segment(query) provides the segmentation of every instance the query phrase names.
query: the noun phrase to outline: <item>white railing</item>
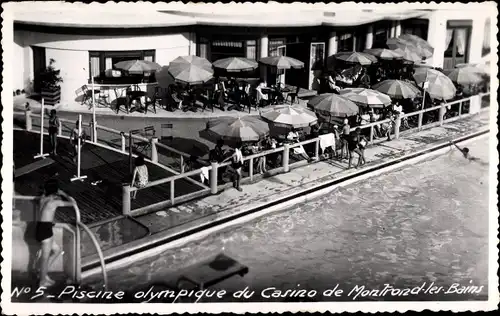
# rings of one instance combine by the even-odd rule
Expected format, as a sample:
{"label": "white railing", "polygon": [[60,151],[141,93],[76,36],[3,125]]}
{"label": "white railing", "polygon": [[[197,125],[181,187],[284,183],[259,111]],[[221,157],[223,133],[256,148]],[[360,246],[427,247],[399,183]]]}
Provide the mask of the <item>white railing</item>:
{"label": "white railing", "polygon": [[[127,216],[137,215],[138,214],[153,209],[158,209],[167,206],[173,206],[176,202],[188,200],[195,196],[200,196],[209,191],[209,188],[186,194],[181,197],[176,198],[175,191],[175,182],[178,180],[186,180],[186,178],[191,177],[199,176],[205,171],[202,169],[197,169],[195,170],[165,178],[149,182],[145,187],[139,188],[134,186],[126,185],[122,187],[123,193],[122,198],[123,214]],[[144,191],[149,189],[167,183],[169,184],[169,196],[163,200],[146,206],[141,208],[132,209],[132,205],[131,194],[137,191]],[[213,178],[212,172],[217,168],[213,169],[213,166],[206,167],[206,171],[210,174],[210,182],[213,179],[217,179],[216,174]],[[210,183],[212,186],[217,184]],[[140,195],[140,192],[136,193]]]}
{"label": "white railing", "polygon": [[[80,211],[76,202],[73,198],[70,198],[70,201],[63,206],[74,208],[75,214],[75,224],[76,228],[74,231],[59,223],[56,223],[56,227],[60,227],[69,231],[74,235],[74,244],[73,261],[75,265],[73,269],[73,274],[72,278],[75,283],[80,283],[81,279],[81,245],[80,232],[79,228],[81,228],[88,234],[97,250],[99,257],[102,270],[103,281],[104,283],[104,288],[107,289],[108,283],[107,274],[104,257],[99,243],[94,235],[91,231],[86,225],[81,222]],[[14,205],[16,200],[35,201],[40,198],[35,196],[21,196],[15,195],[14,197],[13,195]]]}
{"label": "white railing", "polygon": [[[211,193],[215,194],[219,191],[218,178],[218,173],[220,168],[228,167],[231,163],[230,162],[220,163],[213,163],[204,169],[199,169],[188,172],[184,172],[184,160],[190,156],[163,144],[158,144],[157,140],[144,138],[140,136],[132,135],[133,138],[143,141],[147,141],[151,142],[151,161],[158,161],[158,156],[157,147],[163,148],[179,156],[181,161],[180,174],[151,182],[145,187],[140,189],[129,185],[123,187],[122,195],[123,209],[123,215],[130,215],[145,211],[148,209],[156,208],[168,205],[173,205],[179,201],[188,199],[206,193],[208,189],[195,192],[180,197],[176,197],[175,192],[175,181],[201,175],[203,171],[209,169],[209,189]],[[400,137],[402,119],[406,119],[417,116],[417,122],[416,126],[406,130],[404,132],[412,131],[439,125],[472,115],[478,111],[471,113],[472,105],[472,101],[477,102],[481,102],[482,97],[490,95],[485,93],[410,113],[398,116],[394,121],[394,124],[389,131],[390,135],[394,135],[396,139]],[[291,169],[303,164],[303,161],[290,163],[290,149],[309,144],[315,143],[315,152],[313,161],[319,161],[319,138],[312,139],[292,144],[285,144],[281,147],[244,157],[244,162],[248,162],[249,171],[248,174],[242,181],[254,181],[256,175],[254,171],[254,163],[256,159],[264,158],[264,164],[270,155],[281,153],[282,157],[280,166],[276,166],[272,171],[276,173],[287,172]],[[170,184],[170,197],[164,201],[153,204],[149,206],[136,209],[132,209],[131,197],[131,193],[148,189],[166,183]],[[103,126],[97,126],[98,129],[120,135],[120,151],[126,154],[127,140],[131,135]],[[359,126],[361,130],[369,130],[369,144],[375,144],[374,130],[376,126],[389,123],[390,119],[383,120]],[[446,108],[455,104],[459,107],[457,117],[445,119]],[[437,120],[426,124],[423,119],[425,114],[432,111],[439,111]],[[469,113],[463,113],[463,106],[465,102],[471,102]],[[27,124],[27,129],[31,129],[31,121],[28,125],[28,118],[34,115],[26,114]],[[226,183],[221,186],[227,186]]]}

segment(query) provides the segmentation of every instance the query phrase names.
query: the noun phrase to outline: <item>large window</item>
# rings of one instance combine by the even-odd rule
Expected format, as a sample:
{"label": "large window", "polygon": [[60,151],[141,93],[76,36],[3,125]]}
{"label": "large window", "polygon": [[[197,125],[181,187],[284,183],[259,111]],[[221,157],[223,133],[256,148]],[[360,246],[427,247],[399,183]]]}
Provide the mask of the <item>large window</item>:
{"label": "large window", "polygon": [[428,27],[429,21],[425,19],[411,19],[403,21],[401,23],[402,34],[410,34],[418,36],[423,39],[427,41],[428,33]]}
{"label": "large window", "polygon": [[270,39],[269,42],[269,56],[285,56],[286,54],[286,40],[284,39]]}
{"label": "large window", "polygon": [[95,78],[101,78],[105,77],[105,72],[110,69],[114,69],[114,65],[119,62],[123,61],[132,60],[145,60],[155,62],[155,50],[142,50],[140,51],[89,51],[89,62],[90,66],[89,73],[89,78],[93,76]]}
{"label": "large window", "polygon": [[444,55],[444,62],[443,69],[452,69],[458,64],[467,62],[469,50],[469,45],[471,29],[472,22],[466,21],[451,21],[448,23],[447,30],[445,39],[445,45],[446,49]]}
{"label": "large window", "polygon": [[354,49],[354,44],[355,38],[353,33],[342,33],[338,38],[338,52],[352,52]]}
{"label": "large window", "polygon": [[372,48],[386,48],[387,46],[386,42],[390,36],[391,25],[391,21],[380,21],[373,24],[373,43]]}
{"label": "large window", "polygon": [[257,40],[218,39],[214,39],[210,40],[207,38],[200,36],[198,43],[197,56],[201,57],[213,62],[219,59],[230,57],[244,57],[255,60],[258,58],[257,45]]}

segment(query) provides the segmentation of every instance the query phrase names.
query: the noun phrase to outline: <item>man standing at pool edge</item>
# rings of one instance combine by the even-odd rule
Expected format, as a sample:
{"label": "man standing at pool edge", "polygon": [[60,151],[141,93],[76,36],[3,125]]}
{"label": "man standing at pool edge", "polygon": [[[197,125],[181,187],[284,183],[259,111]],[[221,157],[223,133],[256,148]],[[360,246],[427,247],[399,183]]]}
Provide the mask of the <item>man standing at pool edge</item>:
{"label": "man standing at pool edge", "polygon": [[40,249],[37,254],[37,258],[39,262],[40,271],[39,282],[39,287],[48,287],[54,285],[55,282],[49,278],[48,273],[49,268],[63,252],[61,248],[53,241],[53,228],[56,209],[60,207],[68,206],[68,202],[66,202],[61,198],[65,198],[71,201],[73,199],[59,189],[58,181],[55,179],[50,179],[45,183],[44,192],[40,199],[40,212],[37,220],[35,236],[36,240],[40,243]]}

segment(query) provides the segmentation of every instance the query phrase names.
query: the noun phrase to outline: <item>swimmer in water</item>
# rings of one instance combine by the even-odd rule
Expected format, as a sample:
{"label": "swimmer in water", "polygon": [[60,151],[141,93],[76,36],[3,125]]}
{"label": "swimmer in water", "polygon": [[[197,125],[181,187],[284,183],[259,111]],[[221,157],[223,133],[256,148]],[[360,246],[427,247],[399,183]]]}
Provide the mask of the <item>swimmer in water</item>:
{"label": "swimmer in water", "polygon": [[55,214],[57,208],[72,205],[72,203],[65,201],[61,198],[65,198],[72,202],[73,199],[59,189],[58,181],[56,179],[52,179],[45,182],[44,193],[40,199],[40,212],[36,225],[35,238],[40,244],[40,249],[37,254],[37,260],[35,260],[35,267],[38,262],[39,264],[40,273],[39,286],[42,287],[48,287],[56,284],[53,280],[49,278],[48,273],[49,268],[63,252],[61,248],[53,241],[53,230]]}
{"label": "swimmer in water", "polygon": [[470,161],[477,161],[481,159],[474,157],[470,155],[470,151],[468,147],[461,148],[454,143],[452,142],[449,143],[453,145],[463,154],[464,158],[468,159]]}

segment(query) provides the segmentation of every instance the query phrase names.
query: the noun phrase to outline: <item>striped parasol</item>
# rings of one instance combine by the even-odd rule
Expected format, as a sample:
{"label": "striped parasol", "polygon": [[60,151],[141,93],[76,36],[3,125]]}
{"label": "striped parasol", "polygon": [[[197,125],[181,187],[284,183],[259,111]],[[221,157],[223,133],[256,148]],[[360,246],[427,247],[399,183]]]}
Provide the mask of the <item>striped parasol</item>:
{"label": "striped parasol", "polygon": [[201,84],[206,82],[213,78],[214,71],[210,68],[206,68],[201,64],[198,65],[186,63],[171,63],[168,68],[168,71],[177,82],[179,82],[193,85],[196,84]]}
{"label": "striped parasol", "polygon": [[370,54],[358,52],[343,52],[333,55],[336,59],[351,63],[354,63],[362,65],[370,65],[377,62],[378,61],[376,57]]}
{"label": "striped parasol", "polygon": [[423,68],[416,68],[413,76],[418,85],[423,87],[424,82],[428,81],[428,87],[426,91],[430,96],[431,98],[435,99],[448,100],[453,98],[456,93],[456,89],[451,79],[442,73],[438,71],[433,69]]}
{"label": "striped parasol", "polygon": [[483,80],[482,76],[481,78],[481,74],[478,70],[473,67],[463,67],[459,68],[456,68],[451,71],[448,75],[449,78],[454,82],[461,85],[472,85],[481,83]]}
{"label": "striped parasol", "polygon": [[412,99],[419,95],[420,93],[419,89],[412,84],[404,81],[398,80],[385,80],[371,87],[376,90],[389,96],[394,99]]}
{"label": "striped parasol", "polygon": [[270,57],[265,57],[260,59],[259,62],[263,64],[276,67],[279,69],[288,69],[292,68],[299,69],[304,67],[304,63],[294,58],[289,57],[285,56],[272,56]]}
{"label": "striped parasol", "polygon": [[244,142],[253,141],[258,141],[269,133],[269,125],[258,117],[250,116],[244,116],[246,117],[228,118],[222,118],[210,123],[208,130],[215,134],[219,138],[229,141],[240,141]]}
{"label": "striped parasol", "polygon": [[159,70],[162,66],[154,62],[143,60],[128,60],[126,61],[122,61],[115,64],[114,67],[118,69],[124,70],[130,73],[131,74],[141,74],[147,72],[153,72]]}
{"label": "striped parasol", "polygon": [[422,57],[414,50],[408,47],[403,47],[405,48],[396,48],[394,51],[398,53],[403,55],[403,59],[407,61],[409,61],[413,63],[418,63],[422,61]]}
{"label": "striped parasol", "polygon": [[210,70],[213,70],[212,65],[207,59],[191,55],[187,56],[180,56],[170,62],[169,66],[176,66],[180,64],[187,64],[195,66],[199,68]]}
{"label": "striped parasol", "polygon": [[375,90],[363,88],[353,88],[349,89],[345,89],[340,91],[340,95],[361,106],[379,107],[380,108],[391,104],[391,98],[387,95]]}
{"label": "striped parasol", "polygon": [[269,111],[261,113],[261,117],[274,125],[289,128],[298,128],[307,127],[312,125],[316,123],[318,119],[315,113],[298,105],[296,106],[287,105],[276,107]]}
{"label": "striped parasol", "polygon": [[366,49],[364,52],[368,54],[372,55],[380,59],[387,60],[396,60],[403,59],[403,54],[394,50],[387,49],[381,48],[376,48],[374,49]]}
{"label": "striped parasol", "polygon": [[339,95],[331,93],[317,95],[308,102],[308,106],[311,106],[314,110],[316,112],[320,114],[341,117],[356,115],[359,111],[358,106],[353,102]]}
{"label": "striped parasol", "polygon": [[404,34],[399,37],[400,38],[409,42],[413,44],[417,49],[418,54],[423,57],[428,58],[432,57],[434,52],[434,48],[425,40],[415,35],[411,34]]}
{"label": "striped parasol", "polygon": [[240,57],[231,57],[218,60],[213,63],[213,66],[216,68],[222,69],[228,72],[235,72],[250,71],[255,69],[258,67],[258,63],[254,60],[246,58]]}

